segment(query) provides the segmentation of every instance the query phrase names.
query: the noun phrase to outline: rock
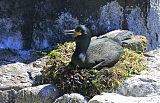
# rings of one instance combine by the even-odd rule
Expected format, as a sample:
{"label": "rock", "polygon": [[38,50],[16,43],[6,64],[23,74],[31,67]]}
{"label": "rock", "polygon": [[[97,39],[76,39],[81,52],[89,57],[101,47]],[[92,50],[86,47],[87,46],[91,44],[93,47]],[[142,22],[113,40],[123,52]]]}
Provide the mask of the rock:
{"label": "rock", "polygon": [[127,40],[122,41],[122,46],[126,48],[130,49],[137,52],[137,53],[141,53],[146,51],[147,45],[147,41],[146,37],[138,35],[134,36],[131,36],[131,38]]}
{"label": "rock", "polygon": [[119,93],[120,93],[127,96],[131,96],[140,97],[140,96],[142,97],[150,95],[160,95],[160,49],[156,49],[158,50],[151,51],[146,54],[150,55],[152,56],[149,56],[145,57],[145,62],[147,69],[141,72],[140,75],[137,75],[127,79],[122,86],[122,87],[119,88]]}
{"label": "rock", "polygon": [[130,39],[132,35],[135,35],[135,33],[127,30],[122,30],[118,29],[120,30],[115,30],[105,34],[97,38],[107,38],[105,37],[109,38],[113,38],[116,39],[120,42],[124,41],[125,40]]}
{"label": "rock", "polygon": [[53,85],[49,84],[44,84],[46,85],[41,85],[34,87],[30,87],[22,89],[23,90],[18,91],[16,101],[15,103],[53,103],[56,98],[60,95],[59,92]]}
{"label": "rock", "polygon": [[120,93],[121,94],[111,93],[106,93],[102,95],[98,95],[92,98],[89,102],[90,103],[159,103],[160,99],[160,71],[159,73],[160,69],[160,49],[156,49],[158,50],[151,51],[146,54],[150,55],[152,56],[149,56],[145,57],[145,61],[147,69],[141,72],[140,75],[135,75],[127,79],[122,86],[118,89],[118,93]]}
{"label": "rock", "polygon": [[137,52],[138,53],[144,52],[146,50],[147,46],[147,42],[146,37],[138,35],[134,35],[136,34],[132,32],[127,30],[116,30],[112,31],[103,35],[97,38],[110,38],[118,42],[124,47],[132,50]]}
{"label": "rock", "polygon": [[[9,64],[10,63],[14,63],[18,60],[21,61],[21,58],[17,58],[18,54],[17,50],[11,49],[7,48],[9,49],[1,49],[0,47],[0,65]],[[16,61],[16,59],[17,59],[17,60]]]}
{"label": "rock", "polygon": [[[126,80],[122,87],[120,88],[120,92],[121,94],[129,96],[142,97],[155,93],[158,93],[159,95],[160,91],[160,85],[157,81],[153,76],[141,75],[137,75],[137,76],[129,78],[130,79]],[[159,74],[160,76],[160,73],[158,73]]]}
{"label": "rock", "polygon": [[32,86],[32,82],[27,72],[28,69],[29,71],[29,68],[24,65],[26,64],[21,63],[17,63],[19,62],[11,64],[6,65],[2,65],[0,68],[0,90],[8,90],[13,89],[18,90],[23,88],[26,87]]}
{"label": "rock", "polygon": [[42,75],[40,71],[43,69],[41,68],[33,67],[32,65],[28,65],[23,63],[16,62],[16,63],[9,64],[0,66],[0,90],[11,90],[9,89],[19,90],[23,88],[32,86],[36,85],[41,84],[42,80]]}
{"label": "rock", "polygon": [[43,68],[41,67],[33,67],[32,63],[26,66],[30,67],[29,71],[28,69],[27,72],[28,74],[30,79],[32,82],[32,86],[36,86],[42,84],[43,76],[42,78],[42,73],[41,72]]}
{"label": "rock", "polygon": [[98,95],[94,96],[91,100],[90,99],[88,103],[159,103],[160,99],[160,96],[156,96],[144,97],[132,97],[124,96],[119,94],[113,93],[106,93],[102,95]]}
{"label": "rock", "polygon": [[[45,62],[44,62],[47,58],[47,56],[44,56],[46,52],[35,50],[18,50],[12,49],[6,48],[8,49],[1,49],[0,47],[0,65],[5,65],[13,63],[19,62],[27,64],[32,63],[32,64],[35,63],[36,60],[37,64],[36,62],[36,66],[41,67],[43,65],[44,65]],[[36,52],[40,52],[39,54]],[[42,57],[44,58],[41,58]]]}
{"label": "rock", "polygon": [[12,89],[13,90],[0,91],[0,103],[14,103],[15,101],[16,96],[17,92],[16,91]]}
{"label": "rock", "polygon": [[54,103],[87,103],[87,100],[85,99],[86,98],[81,95],[76,93],[71,93],[73,94],[65,94],[57,99],[56,99]]}

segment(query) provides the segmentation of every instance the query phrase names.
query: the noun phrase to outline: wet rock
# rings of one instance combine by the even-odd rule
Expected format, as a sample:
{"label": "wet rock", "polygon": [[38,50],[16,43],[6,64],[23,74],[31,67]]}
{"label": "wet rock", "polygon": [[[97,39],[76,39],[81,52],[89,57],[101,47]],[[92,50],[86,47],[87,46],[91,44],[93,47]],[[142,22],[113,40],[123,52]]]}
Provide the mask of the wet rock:
{"label": "wet rock", "polygon": [[81,95],[76,93],[71,93],[73,94],[65,94],[57,99],[56,99],[54,103],[87,103],[87,100],[85,99],[86,98]]}
{"label": "wet rock", "polygon": [[40,85],[35,87],[31,87],[25,88],[19,91],[17,94],[16,102],[14,103],[53,103],[56,98],[60,95],[59,91],[55,88],[56,87],[50,84],[46,84],[44,85]]}

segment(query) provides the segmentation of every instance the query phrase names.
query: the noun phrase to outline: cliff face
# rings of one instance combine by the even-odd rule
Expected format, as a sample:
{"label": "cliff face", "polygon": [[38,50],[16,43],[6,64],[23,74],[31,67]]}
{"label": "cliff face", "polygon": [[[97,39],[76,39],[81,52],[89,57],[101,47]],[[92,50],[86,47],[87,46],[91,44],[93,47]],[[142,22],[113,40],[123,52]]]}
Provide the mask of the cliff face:
{"label": "cliff face", "polygon": [[153,49],[157,47],[160,42],[159,37],[160,31],[158,28],[160,27],[159,4],[158,0],[109,0],[76,0],[16,0],[11,0],[7,1],[5,0],[1,0],[0,3],[0,48],[28,49],[34,48],[35,49],[39,49],[48,48],[57,44],[58,43],[63,42],[67,40],[71,40],[73,38],[66,36],[64,36],[62,32],[65,29],[70,29],[74,28],[77,24],[84,24],[88,26],[92,30],[92,34],[95,35],[100,34],[117,29],[128,29],[140,35],[144,35],[148,38],[149,44],[148,42],[149,49]]}

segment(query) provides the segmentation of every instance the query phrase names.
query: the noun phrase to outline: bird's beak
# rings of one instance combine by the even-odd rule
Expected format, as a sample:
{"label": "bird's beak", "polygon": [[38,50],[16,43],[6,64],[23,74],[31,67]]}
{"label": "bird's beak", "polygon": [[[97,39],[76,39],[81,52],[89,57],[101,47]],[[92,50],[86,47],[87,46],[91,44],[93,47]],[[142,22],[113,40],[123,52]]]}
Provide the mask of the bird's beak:
{"label": "bird's beak", "polygon": [[74,35],[75,33],[75,29],[71,30],[64,30],[64,34],[67,35]]}
{"label": "bird's beak", "polygon": [[73,35],[71,36],[76,37],[82,35],[82,33],[80,32],[75,31],[75,29],[71,30],[65,30],[64,33],[66,35]]}

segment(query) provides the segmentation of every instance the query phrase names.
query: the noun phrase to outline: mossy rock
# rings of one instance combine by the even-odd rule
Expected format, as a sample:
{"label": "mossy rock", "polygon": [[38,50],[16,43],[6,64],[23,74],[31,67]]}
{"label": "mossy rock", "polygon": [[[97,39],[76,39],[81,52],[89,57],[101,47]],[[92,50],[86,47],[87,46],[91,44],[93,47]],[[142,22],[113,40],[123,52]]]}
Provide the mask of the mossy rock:
{"label": "mossy rock", "polygon": [[131,38],[127,40],[125,40],[122,42],[122,46],[126,48],[130,49],[137,52],[138,53],[142,53],[146,51],[147,47],[147,40],[145,36],[135,35],[136,36],[131,36]]}
{"label": "mossy rock", "polygon": [[113,67],[109,68],[105,67],[100,70],[83,68],[85,69],[83,69],[75,68],[75,69],[68,72],[62,72],[69,67],[66,65],[68,65],[70,61],[70,59],[73,53],[75,48],[75,43],[73,42],[74,43],[69,42],[71,43],[65,43],[64,45],[60,45],[54,50],[50,52],[50,58],[48,62],[46,67],[44,67],[43,72],[44,78],[45,78],[44,82],[48,83],[52,83],[62,90],[63,93],[79,93],[86,96],[93,97],[93,96],[101,93],[102,92],[114,92],[121,84],[125,79],[129,77],[133,74],[137,74],[146,67],[143,64],[143,56],[142,54],[138,54],[134,51],[128,49],[124,49],[124,53],[122,57],[120,59]]}
{"label": "mossy rock", "polygon": [[118,42],[123,46],[121,47],[124,47],[137,52],[138,53],[140,53],[145,52],[145,51],[147,47],[147,40],[145,36],[137,35],[133,32],[126,30],[116,30],[112,31],[103,35],[97,38],[109,38],[113,39]]}

